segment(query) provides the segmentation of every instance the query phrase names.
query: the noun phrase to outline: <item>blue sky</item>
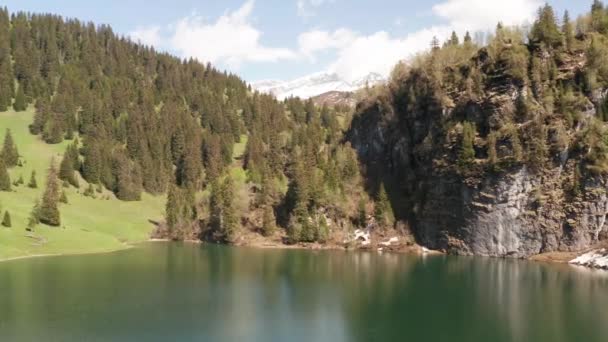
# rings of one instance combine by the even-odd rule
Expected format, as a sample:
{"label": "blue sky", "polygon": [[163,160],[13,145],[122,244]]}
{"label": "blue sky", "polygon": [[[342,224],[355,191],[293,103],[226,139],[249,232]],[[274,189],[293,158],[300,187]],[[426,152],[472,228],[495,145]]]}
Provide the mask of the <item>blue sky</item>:
{"label": "blue sky", "polygon": [[[396,61],[412,55],[426,48],[432,36],[446,37],[454,28],[460,35],[467,31],[489,31],[499,19],[507,24],[519,24],[532,20],[536,10],[543,0],[284,0],[226,0],[222,1],[192,0],[153,1],[149,0],[95,1],[67,0],[0,0],[0,5],[8,7],[11,12],[22,10],[38,12],[48,12],[111,25],[115,31],[182,57],[193,56],[203,61],[208,61],[239,74],[249,81],[268,79],[289,79],[321,71],[333,71],[353,80],[370,72],[387,73]],[[560,15],[566,8],[575,16],[588,10],[592,0],[549,0]]]}

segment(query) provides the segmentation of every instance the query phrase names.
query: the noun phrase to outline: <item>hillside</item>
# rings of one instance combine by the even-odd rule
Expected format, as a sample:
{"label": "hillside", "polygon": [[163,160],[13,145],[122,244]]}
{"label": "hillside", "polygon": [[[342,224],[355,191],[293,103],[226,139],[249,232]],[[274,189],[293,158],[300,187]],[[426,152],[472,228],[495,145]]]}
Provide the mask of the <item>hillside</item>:
{"label": "hillside", "polygon": [[[344,131],[350,123],[350,109],[339,106],[316,107],[312,100],[304,101],[296,97],[279,103],[273,96],[255,91],[237,76],[193,60],[182,60],[115,35],[110,27],[47,14],[9,13],[8,9],[0,9],[0,130],[11,128],[15,142],[5,141],[0,168],[0,200],[12,218],[12,226],[3,231],[4,250],[0,257],[53,253],[69,253],[123,248],[126,242],[137,242],[152,236],[177,240],[198,239],[222,243],[247,244],[249,240],[266,239],[282,244],[324,243],[336,236],[348,235],[355,227],[367,225],[367,213],[372,205],[357,203],[364,193],[355,151],[348,145],[342,144]],[[37,171],[39,186],[35,191],[26,186],[31,168]],[[393,217],[387,206],[376,217]],[[61,204],[64,190],[70,204]],[[55,169],[49,168],[51,157],[55,157]],[[48,170],[52,181],[43,185]],[[388,219],[381,224],[389,227],[394,223]]]}
{"label": "hillside", "polygon": [[[9,211],[12,219],[12,228],[0,227],[0,259],[12,258],[32,255],[98,252],[126,248],[129,244],[147,240],[154,224],[149,221],[160,221],[163,215],[164,197],[145,195],[140,202],[124,202],[116,199],[114,195],[107,191],[102,194],[96,194],[96,198],[88,197],[83,195],[87,185],[83,180],[79,189],[72,187],[65,189],[69,203],[61,205],[62,225],[58,228],[40,228],[28,233],[25,229],[34,202],[43,192],[46,175],[52,158],[60,161],[65,145],[49,145],[29,133],[28,126],[33,118],[32,110],[18,113],[12,111],[0,113],[0,128],[2,136],[6,129],[10,129],[17,145],[24,165],[10,170],[11,179],[17,180],[21,175],[25,180],[26,184],[15,187],[9,192],[0,192],[0,203],[3,211]],[[32,170],[36,170],[38,189],[32,189],[26,186]]]}

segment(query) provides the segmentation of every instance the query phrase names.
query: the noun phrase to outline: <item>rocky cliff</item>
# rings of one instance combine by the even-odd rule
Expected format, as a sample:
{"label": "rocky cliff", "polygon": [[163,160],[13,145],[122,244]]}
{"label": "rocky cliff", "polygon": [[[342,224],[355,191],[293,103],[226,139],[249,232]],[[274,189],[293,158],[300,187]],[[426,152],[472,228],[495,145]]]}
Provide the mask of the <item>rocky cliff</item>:
{"label": "rocky cliff", "polygon": [[[487,48],[448,47],[432,52],[422,63],[403,69],[382,92],[359,104],[348,137],[364,164],[372,193],[377,185],[372,179],[380,179],[390,185],[392,203],[399,220],[408,221],[420,245],[457,254],[520,257],[555,251],[582,251],[608,239],[607,217],[608,213],[607,176],[604,168],[606,127],[598,116],[605,101],[603,88],[589,89],[580,81],[588,75],[587,40],[579,38],[581,48],[575,51],[559,52],[503,38]],[[456,53],[461,53],[461,60],[444,62]],[[467,130],[474,131],[467,145]]]}

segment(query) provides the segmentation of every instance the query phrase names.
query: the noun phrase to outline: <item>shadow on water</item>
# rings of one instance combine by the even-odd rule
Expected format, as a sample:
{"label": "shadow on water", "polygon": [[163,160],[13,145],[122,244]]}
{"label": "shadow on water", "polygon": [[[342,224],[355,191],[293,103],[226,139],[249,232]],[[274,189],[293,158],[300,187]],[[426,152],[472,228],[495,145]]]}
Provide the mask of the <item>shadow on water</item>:
{"label": "shadow on water", "polygon": [[0,341],[131,341],[135,340],[156,341],[287,341],[603,341],[608,335],[608,273],[517,261],[479,258],[429,257],[350,252],[282,250],[263,250],[168,243],[154,243],[114,254],[31,259],[0,263]]}

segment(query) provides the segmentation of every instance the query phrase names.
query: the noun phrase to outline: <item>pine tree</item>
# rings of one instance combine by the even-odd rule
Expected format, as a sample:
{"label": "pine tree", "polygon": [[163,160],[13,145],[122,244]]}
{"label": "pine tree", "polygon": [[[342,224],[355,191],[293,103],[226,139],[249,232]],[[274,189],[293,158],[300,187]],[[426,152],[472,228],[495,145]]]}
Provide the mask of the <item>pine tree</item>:
{"label": "pine tree", "polygon": [[459,38],[455,31],[452,31],[451,37],[449,41],[449,44],[455,46],[459,45],[460,43]]}
{"label": "pine tree", "polygon": [[223,210],[222,235],[226,241],[232,241],[238,228],[238,215],[236,209],[234,205],[234,187],[233,182],[230,176],[227,176],[222,185]]}
{"label": "pine tree", "polygon": [[180,189],[176,185],[172,184],[169,189],[165,209],[165,219],[168,227],[171,232],[178,228],[181,217],[180,218],[182,204],[181,193]]}
{"label": "pine tree", "polygon": [[119,153],[114,156],[113,165],[113,174],[116,181],[114,191],[118,199],[125,201],[137,201],[141,200],[142,184],[142,173],[138,164],[131,161],[123,153]]}
{"label": "pine tree", "polygon": [[27,108],[27,106],[25,94],[23,89],[23,85],[20,85],[18,88],[14,103],[13,104],[13,109],[18,112],[25,111]]}
{"label": "pine tree", "polygon": [[17,166],[19,161],[19,154],[16,146],[13,139],[10,129],[7,129],[5,135],[3,146],[1,153],[1,156],[4,160],[6,167],[12,167]]}
{"label": "pine tree", "polygon": [[303,222],[306,222],[302,218],[297,215],[292,215],[290,218],[289,224],[287,228],[287,237],[289,242],[293,244],[297,243],[303,240],[302,236],[303,226]]}
{"label": "pine tree", "polygon": [[7,209],[7,211],[5,211],[4,216],[2,222],[2,226],[9,228],[12,227],[11,219],[10,214]]}
{"label": "pine tree", "polygon": [[10,39],[11,35],[11,28],[9,15],[6,8],[0,8],[0,111],[6,111],[11,106],[14,93],[14,77],[11,59]]}
{"label": "pine tree", "polygon": [[28,183],[28,187],[34,189],[35,189],[38,187],[36,177],[36,171],[34,170],[32,170],[30,179]]}
{"label": "pine tree", "polygon": [[567,51],[572,51],[574,43],[575,38],[574,33],[574,29],[572,23],[570,19],[569,13],[566,9],[562,22],[562,32],[564,36],[565,42],[565,46]]}
{"label": "pine tree", "polygon": [[40,223],[40,204],[39,200],[36,200],[35,204],[32,209],[28,218],[28,222],[26,230],[31,231],[33,231],[36,225]]}
{"label": "pine tree", "polygon": [[329,226],[326,218],[325,215],[319,215],[319,216],[317,220],[317,228],[315,236],[315,239],[317,242],[324,243],[326,242],[329,236]]}
{"label": "pine tree", "polygon": [[35,110],[34,119],[32,123],[29,127],[31,134],[37,135],[41,133],[46,123],[48,117],[48,113],[50,109],[49,99],[45,97],[37,99],[35,106]]}
{"label": "pine tree", "polygon": [[391,226],[394,222],[394,216],[390,202],[385,188],[384,183],[381,183],[380,188],[376,197],[376,202],[375,207],[374,216],[376,220],[382,227],[386,227]]}
{"label": "pine tree", "polygon": [[362,228],[365,228],[367,224],[367,215],[366,200],[362,197],[361,197],[358,204],[357,219],[357,225]]}
{"label": "pine tree", "polygon": [[54,160],[52,160],[48,173],[46,188],[42,199],[40,211],[40,222],[41,222],[50,226],[59,226],[61,222],[58,204],[60,197],[60,188],[57,169],[56,169]]}
{"label": "pine tree", "polygon": [[0,191],[11,191],[11,182],[9,174],[5,164],[3,158],[0,158]]}
{"label": "pine tree", "polygon": [[264,208],[263,216],[262,231],[263,235],[267,237],[273,235],[276,230],[276,219],[274,213],[273,207],[270,205],[266,205]]}
{"label": "pine tree", "polygon": [[83,176],[88,183],[98,184],[101,178],[102,159],[98,144],[97,142],[90,140],[86,140],[85,149],[86,151],[83,166]]}
{"label": "pine tree", "polygon": [[223,238],[222,234],[223,218],[223,213],[224,203],[222,189],[221,184],[215,178],[211,184],[211,188],[209,206],[210,220],[209,224],[213,233],[214,238],[218,240]]}
{"label": "pine tree", "polygon": [[66,194],[65,191],[62,191],[61,194],[59,201],[60,202],[64,204],[68,204],[68,199]]}
{"label": "pine tree", "polygon": [[440,49],[440,44],[438,39],[435,35],[432,39],[430,44],[432,52]]}
{"label": "pine tree", "polygon": [[465,38],[464,36],[464,41],[465,45],[469,45],[472,44],[472,38],[469,31],[466,31]]}
{"label": "pine tree", "polygon": [[557,25],[555,14],[553,9],[549,4],[545,4],[539,11],[538,17],[531,30],[530,35],[530,41],[535,44],[539,45],[541,43],[548,47],[556,47],[562,44],[562,34]]}
{"label": "pine tree", "polygon": [[216,180],[214,180],[211,187],[210,205],[210,226],[212,230],[214,238],[225,242],[229,242],[233,241],[236,232],[238,228],[238,215],[234,203],[234,189],[231,177],[227,176],[224,182],[220,183]]}
{"label": "pine tree", "polygon": [[606,13],[603,2],[600,0],[594,0],[592,4],[591,11],[591,23],[592,27],[595,31],[600,33],[604,33],[608,32],[608,16]]}
{"label": "pine tree", "polygon": [[464,169],[465,169],[474,161],[475,157],[474,142],[476,133],[474,124],[466,121],[463,125],[463,129],[461,147],[459,154],[459,166]]}
{"label": "pine tree", "polygon": [[73,166],[73,160],[69,154],[69,147],[64,154],[60,165],[59,174],[59,179],[63,180],[76,187],[80,186],[79,185],[75,173]]}

